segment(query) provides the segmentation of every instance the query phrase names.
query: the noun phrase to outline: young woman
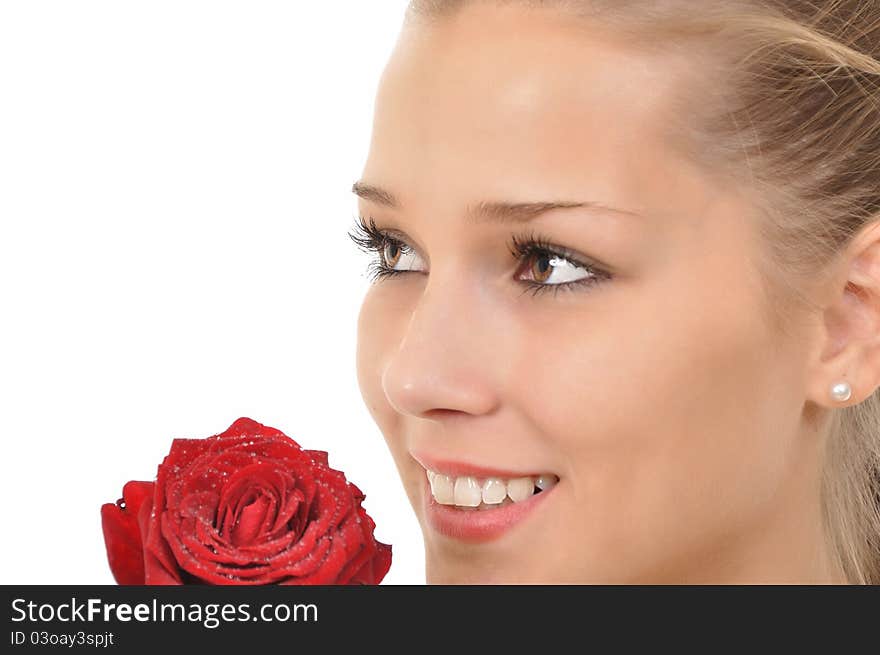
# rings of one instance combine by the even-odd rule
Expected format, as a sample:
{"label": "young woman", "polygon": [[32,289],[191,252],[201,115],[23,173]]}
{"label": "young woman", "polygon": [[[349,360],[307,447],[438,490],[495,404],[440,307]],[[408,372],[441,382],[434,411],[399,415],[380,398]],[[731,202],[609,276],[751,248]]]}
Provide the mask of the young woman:
{"label": "young woman", "polygon": [[357,184],[360,219],[351,237],[375,255],[375,277],[359,313],[357,371],[363,399],[385,437],[424,534],[427,583],[880,583],[880,392],[880,4],[860,1],[730,0],[699,4],[684,0],[544,1],[414,0],[379,85],[369,157]]}

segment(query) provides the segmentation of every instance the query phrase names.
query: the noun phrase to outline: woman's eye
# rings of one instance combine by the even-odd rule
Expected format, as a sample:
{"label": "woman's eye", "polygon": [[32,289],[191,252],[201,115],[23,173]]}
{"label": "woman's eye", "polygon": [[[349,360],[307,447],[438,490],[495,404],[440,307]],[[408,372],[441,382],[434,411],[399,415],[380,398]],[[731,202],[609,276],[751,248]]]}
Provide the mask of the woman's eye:
{"label": "woman's eye", "polygon": [[527,275],[529,279],[522,280],[524,291],[532,291],[534,295],[552,290],[554,295],[560,291],[571,291],[592,286],[598,283],[610,280],[613,276],[605,270],[595,265],[580,262],[578,256],[568,253],[566,249],[552,244],[548,239],[532,232],[522,239],[514,236],[508,248],[512,256],[524,262],[524,266],[517,272],[517,280],[521,279],[520,275]]}
{"label": "woman's eye", "polygon": [[[580,281],[596,275],[590,267],[580,265],[566,258],[551,252],[534,252],[526,256],[526,265],[524,272],[531,276],[531,281],[543,284],[555,285]],[[585,271],[586,274],[579,274],[578,270]]]}
{"label": "woman's eye", "polygon": [[[414,270],[409,267],[410,263],[415,257],[414,252],[406,245],[398,241],[386,237],[385,243],[382,246],[380,253],[383,268],[393,270],[396,272],[402,272],[405,270]],[[397,266],[403,262],[401,271]]]}

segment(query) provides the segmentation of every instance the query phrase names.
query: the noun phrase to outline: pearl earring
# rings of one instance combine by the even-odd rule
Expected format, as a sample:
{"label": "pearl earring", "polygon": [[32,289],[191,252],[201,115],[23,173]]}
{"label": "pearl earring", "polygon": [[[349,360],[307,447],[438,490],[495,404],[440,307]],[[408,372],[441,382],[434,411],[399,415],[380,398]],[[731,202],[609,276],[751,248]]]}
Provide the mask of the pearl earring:
{"label": "pearl earring", "polygon": [[831,387],[831,396],[838,401],[846,401],[852,396],[852,390],[850,384],[846,382],[838,382]]}

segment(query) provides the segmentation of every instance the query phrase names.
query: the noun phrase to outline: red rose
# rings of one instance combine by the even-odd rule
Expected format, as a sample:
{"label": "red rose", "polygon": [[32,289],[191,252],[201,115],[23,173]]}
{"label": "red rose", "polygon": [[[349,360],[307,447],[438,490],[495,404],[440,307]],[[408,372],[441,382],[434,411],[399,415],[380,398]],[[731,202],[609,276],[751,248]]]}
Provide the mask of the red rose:
{"label": "red rose", "polygon": [[379,584],[391,565],[391,546],[376,541],[373,535],[375,524],[360,505],[366,496],[339,471],[329,467],[326,452],[302,449],[294,440],[279,431],[242,416],[223,433],[203,439],[175,439],[158,470],[155,482],[131,481],[124,485],[122,499],[101,507],[102,525],[110,568],[118,584]]}

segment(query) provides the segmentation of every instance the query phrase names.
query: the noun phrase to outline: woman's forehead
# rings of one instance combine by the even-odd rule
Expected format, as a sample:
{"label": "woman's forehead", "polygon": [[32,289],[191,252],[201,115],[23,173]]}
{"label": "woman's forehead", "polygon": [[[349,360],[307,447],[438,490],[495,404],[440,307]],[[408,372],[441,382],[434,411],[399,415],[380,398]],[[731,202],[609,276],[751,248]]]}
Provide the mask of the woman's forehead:
{"label": "woman's forehead", "polygon": [[643,52],[606,28],[569,17],[560,12],[545,10],[537,11],[513,7],[491,9],[477,3],[452,19],[426,25],[418,24],[405,27],[384,72],[380,91],[390,88],[411,93],[411,103],[446,109],[460,107],[463,97],[472,100],[469,111],[484,107],[521,118],[534,115],[540,117],[568,110],[580,112],[584,106],[601,108],[621,104],[616,109],[630,112],[662,102],[679,80],[682,64],[680,55]]}
{"label": "woman's forehead", "polygon": [[448,177],[451,170],[467,170],[470,176],[497,180],[500,171],[526,185],[544,170],[559,185],[566,186],[561,177],[566,170],[576,174],[571,184],[581,187],[584,177],[627,175],[640,166],[669,167],[672,163],[661,160],[674,154],[663,146],[670,117],[668,97],[675,92],[676,72],[605,38],[592,40],[588,33],[557,32],[556,22],[534,27],[526,38],[510,33],[510,24],[487,22],[463,27],[460,23],[408,26],[383,73],[376,100],[370,158],[386,160],[388,166]]}

